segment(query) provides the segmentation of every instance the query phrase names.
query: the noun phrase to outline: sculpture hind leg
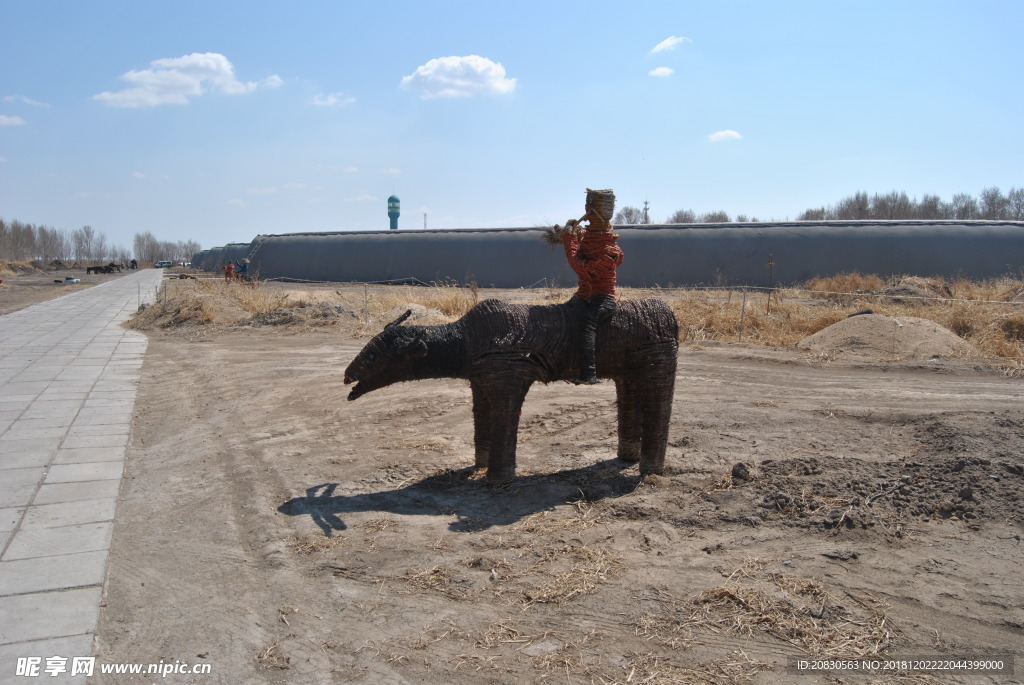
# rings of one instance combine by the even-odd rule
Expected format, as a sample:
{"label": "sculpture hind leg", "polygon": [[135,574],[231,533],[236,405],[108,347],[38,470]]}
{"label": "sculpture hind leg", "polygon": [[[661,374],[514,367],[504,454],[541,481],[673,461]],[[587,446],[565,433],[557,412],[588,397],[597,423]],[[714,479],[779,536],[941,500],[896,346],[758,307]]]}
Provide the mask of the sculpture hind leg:
{"label": "sculpture hind leg", "polygon": [[640,381],[640,405],[642,432],[640,462],[640,471],[642,475],[663,473],[664,467],[673,398],[677,356],[676,345],[658,350],[644,367],[644,373]]}

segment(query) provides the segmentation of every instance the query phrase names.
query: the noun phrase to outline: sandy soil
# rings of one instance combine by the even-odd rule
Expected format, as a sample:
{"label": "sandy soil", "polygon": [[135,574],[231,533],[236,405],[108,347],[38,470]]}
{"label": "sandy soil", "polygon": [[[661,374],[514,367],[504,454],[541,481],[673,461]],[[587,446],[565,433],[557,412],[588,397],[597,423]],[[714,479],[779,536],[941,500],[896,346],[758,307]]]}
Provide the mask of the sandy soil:
{"label": "sandy soil", "polygon": [[1024,628],[1022,531],[1024,527],[1024,380],[1007,378],[969,359],[846,360],[812,351],[718,343],[681,347],[666,475],[640,481],[636,467],[615,460],[614,386],[537,385],[527,398],[520,430],[518,482],[491,489],[473,471],[470,391],[463,381],[428,381],[391,387],[347,403],[342,371],[366,341],[333,326],[236,326],[151,332],[118,512],[99,639],[102,662],[208,663],[211,675],[168,675],[174,683],[551,683],[1021,682],[1024,665],[1018,658],[1015,676],[787,674],[788,659],[801,656],[992,656],[1021,651]]}

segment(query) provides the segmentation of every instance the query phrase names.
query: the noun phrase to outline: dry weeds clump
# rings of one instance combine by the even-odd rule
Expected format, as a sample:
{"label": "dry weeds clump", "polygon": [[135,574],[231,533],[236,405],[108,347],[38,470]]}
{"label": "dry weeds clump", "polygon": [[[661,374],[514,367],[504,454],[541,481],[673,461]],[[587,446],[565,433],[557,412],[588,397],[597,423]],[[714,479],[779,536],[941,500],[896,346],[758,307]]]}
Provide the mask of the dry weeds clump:
{"label": "dry weeds clump", "polygon": [[653,610],[643,612],[631,622],[637,634],[667,647],[678,648],[699,639],[699,633],[727,631],[747,636],[763,633],[797,647],[805,653],[841,657],[861,657],[881,654],[896,643],[897,631],[885,612],[886,604],[871,595],[863,600],[845,592],[852,605],[845,606],[830,588],[820,581],[767,571],[765,560],[753,559],[746,562],[727,576],[725,585],[705,590],[692,599],[684,600],[660,593],[655,597],[638,597],[639,601],[656,600]]}
{"label": "dry weeds clump", "polygon": [[450,281],[431,284],[431,287],[415,286],[375,286],[372,291],[368,290],[365,303],[368,315],[373,318],[381,319],[394,308],[405,306],[410,303],[417,304],[429,309],[435,309],[447,316],[455,318],[461,317],[478,302],[478,291],[474,286],[464,287]]}
{"label": "dry weeds clump", "polygon": [[778,290],[770,295],[762,291],[748,291],[744,307],[742,293],[725,290],[661,290],[660,296],[668,300],[680,324],[680,341],[738,341],[742,332],[742,341],[765,345],[790,346],[860,310],[872,309],[875,313],[892,317],[916,317],[930,320],[952,331],[972,344],[982,356],[1007,360],[1012,365],[1024,364],[1024,281],[1007,277],[978,282],[959,280],[948,285],[943,278],[898,277],[886,282],[874,275],[839,274],[827,279],[814,279],[800,288]]}
{"label": "dry weeds clump", "polygon": [[681,341],[738,341],[742,329],[742,341],[765,345],[789,346],[845,318],[850,312],[849,307],[834,302],[814,303],[801,302],[772,297],[771,312],[767,311],[767,296],[762,293],[747,296],[745,307],[741,294],[719,291],[684,290],[667,298],[679,324]]}
{"label": "dry weeds clump", "polygon": [[822,278],[822,277],[813,278],[804,285],[804,289],[817,295],[832,299],[838,298],[840,295],[864,292],[871,292],[880,290],[885,286],[885,282],[879,277],[873,274],[863,275],[855,271],[851,273],[841,273],[831,277]]}
{"label": "dry weeds clump", "polygon": [[165,281],[158,292],[154,303],[140,310],[128,323],[129,327],[144,330],[148,328],[175,328],[179,326],[236,323],[257,316],[263,316],[300,305],[287,299],[287,295],[266,291],[258,287],[227,283],[217,280],[182,279]]}

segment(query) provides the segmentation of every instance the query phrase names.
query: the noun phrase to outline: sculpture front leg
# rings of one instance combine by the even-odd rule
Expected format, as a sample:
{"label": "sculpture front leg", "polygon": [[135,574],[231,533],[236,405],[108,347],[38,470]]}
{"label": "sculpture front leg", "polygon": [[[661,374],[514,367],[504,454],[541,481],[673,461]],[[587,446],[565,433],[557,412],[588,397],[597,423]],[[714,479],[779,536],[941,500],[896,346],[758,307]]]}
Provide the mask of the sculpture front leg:
{"label": "sculpture front leg", "polygon": [[514,479],[516,468],[516,454],[517,438],[522,406],[531,383],[517,380],[492,385],[486,388],[489,393],[489,415],[490,435],[487,478],[489,483],[496,484],[505,483]]}
{"label": "sculpture front leg", "polygon": [[474,427],[475,469],[488,468],[491,440],[490,406],[489,399],[476,380],[471,380],[470,384],[472,395]]}

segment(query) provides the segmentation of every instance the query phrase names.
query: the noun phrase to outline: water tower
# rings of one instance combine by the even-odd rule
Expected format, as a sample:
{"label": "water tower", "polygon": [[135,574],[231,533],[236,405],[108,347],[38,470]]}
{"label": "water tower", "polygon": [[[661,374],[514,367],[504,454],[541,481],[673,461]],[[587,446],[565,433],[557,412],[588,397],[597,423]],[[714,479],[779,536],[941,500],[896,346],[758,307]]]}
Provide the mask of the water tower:
{"label": "water tower", "polygon": [[390,220],[390,230],[398,230],[398,219],[400,215],[400,199],[395,195],[393,195],[388,198],[388,216]]}

